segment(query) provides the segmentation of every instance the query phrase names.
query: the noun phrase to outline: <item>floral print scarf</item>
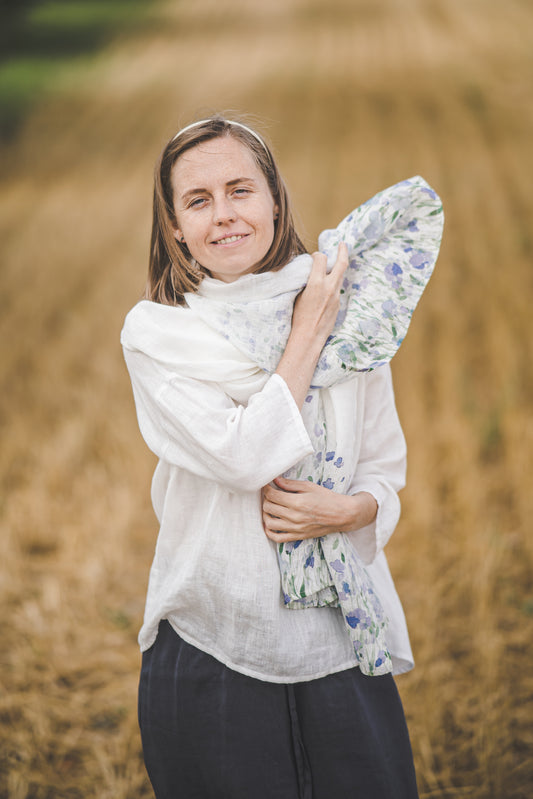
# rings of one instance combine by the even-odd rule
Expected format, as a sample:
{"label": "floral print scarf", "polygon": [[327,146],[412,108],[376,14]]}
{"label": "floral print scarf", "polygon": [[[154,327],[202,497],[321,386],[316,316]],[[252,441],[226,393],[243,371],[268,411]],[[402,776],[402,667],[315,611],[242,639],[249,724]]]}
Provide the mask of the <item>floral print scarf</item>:
{"label": "floral print scarf", "polygon": [[[322,352],[301,414],[315,450],[284,475],[297,479],[305,479],[341,493],[347,483],[342,452],[335,451],[335,436],[327,410],[327,389],[358,372],[372,370],[389,361],[397,351],[407,331],[413,311],[431,275],[438,254],[443,228],[443,212],[439,197],[421,177],[411,178],[380,192],[345,218],[336,229],[324,231],[319,238],[319,248],[333,264],[340,241],[347,242],[349,265],[341,292],[341,305],[336,325]],[[341,532],[317,538],[277,545],[284,602],[288,609],[327,606],[340,606],[360,669],[367,675],[380,675],[393,670],[386,642],[387,619],[360,557]],[[310,255],[301,255],[277,272],[246,276],[228,284],[205,278],[196,294],[186,294],[186,303],[213,329],[217,331],[267,373],[274,373],[290,333],[294,299],[306,284],[312,260]]]}

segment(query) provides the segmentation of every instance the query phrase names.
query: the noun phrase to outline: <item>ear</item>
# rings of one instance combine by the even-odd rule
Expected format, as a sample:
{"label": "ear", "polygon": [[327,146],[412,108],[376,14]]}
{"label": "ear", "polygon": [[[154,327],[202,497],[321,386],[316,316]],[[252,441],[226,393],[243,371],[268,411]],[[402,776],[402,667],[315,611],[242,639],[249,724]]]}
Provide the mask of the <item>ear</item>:
{"label": "ear", "polygon": [[185,244],[185,240],[181,230],[178,228],[174,228],[174,230],[173,234],[177,241],[182,244]]}
{"label": "ear", "polygon": [[275,203],[273,210],[273,216],[274,220],[277,220],[279,215],[279,206],[276,204]]}

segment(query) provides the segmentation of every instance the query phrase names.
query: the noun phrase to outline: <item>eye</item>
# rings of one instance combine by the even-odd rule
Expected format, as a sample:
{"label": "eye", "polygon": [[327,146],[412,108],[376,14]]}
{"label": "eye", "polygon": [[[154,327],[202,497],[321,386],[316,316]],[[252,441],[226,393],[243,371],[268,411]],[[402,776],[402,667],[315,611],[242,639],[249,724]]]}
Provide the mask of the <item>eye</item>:
{"label": "eye", "polygon": [[198,197],[191,200],[188,206],[188,208],[192,208],[201,207],[202,204],[206,202],[206,198],[202,197]]}
{"label": "eye", "polygon": [[240,187],[241,188],[236,188],[233,193],[239,196],[242,196],[246,195],[250,193],[250,190],[246,188]]}

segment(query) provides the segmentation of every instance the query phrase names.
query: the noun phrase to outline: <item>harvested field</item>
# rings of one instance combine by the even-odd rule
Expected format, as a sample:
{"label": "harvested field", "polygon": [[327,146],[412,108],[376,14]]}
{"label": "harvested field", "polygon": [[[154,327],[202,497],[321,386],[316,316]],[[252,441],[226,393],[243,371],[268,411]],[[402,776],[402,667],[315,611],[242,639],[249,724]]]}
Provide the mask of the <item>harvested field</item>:
{"label": "harvested field", "polygon": [[407,614],[417,667],[398,681],[410,727],[422,799],[527,799],[533,795],[533,535],[533,337],[530,331],[533,294],[533,6],[525,0],[202,0],[159,2],[144,30],[115,41],[94,59],[76,67],[30,115],[16,141],[3,147],[0,186],[2,258],[0,272],[0,602],[2,608],[0,670],[0,799],[137,799],[152,796],[142,762],[135,715],[139,657],[136,641],[157,528],[148,493],[154,461],[140,437],[118,340],[123,317],[142,293],[147,259],[153,164],[167,136],[205,110],[235,108],[258,116],[279,157],[310,248],[320,229],[335,225],[348,211],[385,186],[421,173],[442,196],[447,219],[441,258],[402,349],[393,362],[398,406],[409,446],[409,484],[402,494],[403,516],[387,552]]}

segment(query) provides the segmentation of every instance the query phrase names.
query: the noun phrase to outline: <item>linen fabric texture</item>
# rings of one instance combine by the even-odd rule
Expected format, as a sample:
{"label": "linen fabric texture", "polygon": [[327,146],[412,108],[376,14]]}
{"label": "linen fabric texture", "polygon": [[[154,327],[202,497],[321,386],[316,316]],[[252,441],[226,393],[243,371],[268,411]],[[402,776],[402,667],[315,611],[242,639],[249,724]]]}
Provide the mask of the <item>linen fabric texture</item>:
{"label": "linen fabric texture", "polygon": [[[420,177],[387,189],[347,217],[335,231],[325,231],[318,246],[333,259],[340,239],[347,241],[350,257],[337,324],[320,358],[311,389],[300,415],[283,380],[273,373],[289,336],[293,301],[305,283],[311,266],[311,256],[299,256],[278,272],[246,276],[228,285],[205,277],[197,294],[186,295],[187,309],[140,302],[127,317],[121,340],[132,380],[141,430],[150,447],[162,458],[153,481],[153,500],[162,528],[151,575],[141,647],[153,639],[154,625],[166,615],[185,639],[249,675],[283,681],[316,677],[358,663],[365,674],[376,674],[407,669],[412,662],[403,615],[381,550],[379,529],[388,525],[387,539],[397,521],[399,505],[396,493],[403,483],[404,444],[395,411],[387,363],[400,345],[419,297],[434,267],[442,231],[442,210],[439,199]],[[262,530],[258,489],[279,474],[312,480],[340,492],[370,491],[378,501],[378,517],[369,530],[327,536],[297,545],[279,545],[277,581],[254,587],[268,589],[254,600],[243,590],[240,600],[255,606],[256,643],[242,651],[237,640],[221,654],[217,634],[206,636],[205,619],[197,619],[203,630],[192,634],[187,622],[199,613],[180,613],[183,600],[162,612],[162,595],[182,592],[176,583],[170,593],[168,561],[173,582],[178,574],[189,574],[188,587],[204,583],[210,572],[208,552],[181,552],[187,563],[175,564],[165,543],[169,527],[188,526],[182,510],[177,519],[167,519],[165,512],[176,487],[176,468],[189,473],[179,477],[181,499],[187,479],[213,481],[208,508],[225,485],[230,497],[217,497],[216,528],[232,522],[233,537],[224,533],[224,564],[234,566],[253,538],[243,531],[255,530],[273,550]],[[263,650],[263,635],[271,643],[282,617],[281,628],[304,630],[325,649],[310,675],[300,658],[280,656],[279,645]],[[280,615],[266,599],[275,584],[288,609],[302,608],[300,613]],[[243,562],[237,586],[260,577],[265,569]],[[219,620],[226,599],[218,596],[220,560],[216,560],[213,606]],[[234,513],[249,492],[255,496],[245,519],[234,519]],[[330,644],[338,638],[343,620],[353,651]],[[231,625],[235,625],[235,584],[229,587]],[[176,530],[174,545],[181,550],[187,539]],[[188,498],[198,498],[199,485],[188,485]],[[363,565],[376,559],[372,568],[380,587]],[[198,539],[212,520],[203,518]],[[224,499],[231,499],[232,511],[227,516]],[[329,612],[340,604],[342,614]]]}

